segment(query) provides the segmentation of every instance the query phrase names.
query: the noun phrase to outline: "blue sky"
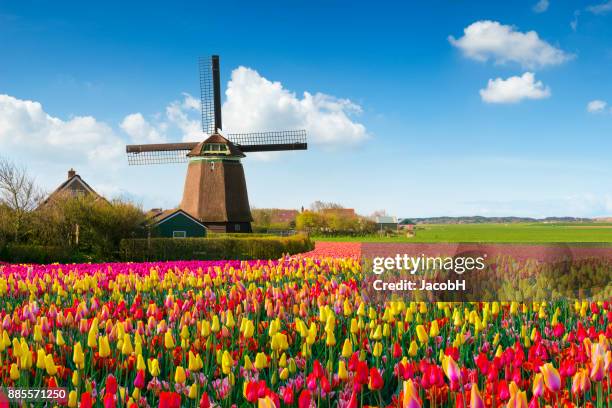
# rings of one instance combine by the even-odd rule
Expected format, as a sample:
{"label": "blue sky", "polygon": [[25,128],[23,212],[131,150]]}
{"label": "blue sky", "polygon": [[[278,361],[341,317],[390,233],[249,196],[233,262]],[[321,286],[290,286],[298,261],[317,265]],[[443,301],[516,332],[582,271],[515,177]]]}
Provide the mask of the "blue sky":
{"label": "blue sky", "polygon": [[187,139],[198,119],[189,95],[198,98],[197,56],[220,53],[224,90],[232,78],[232,96],[225,95],[224,120],[235,130],[261,130],[300,126],[310,131],[310,150],[265,157],[248,157],[244,162],[251,204],[258,207],[300,208],[316,200],[335,201],[366,215],[381,208],[401,217],[445,215],[612,216],[612,80],[612,5],[602,1],[543,1],[507,2],[435,1],[429,2],[352,2],[322,1],[205,3],[119,2],[61,2],[0,1],[0,96],[0,154],[26,165],[47,190],[61,183],[68,167],[75,167],[91,185],[108,195],[128,195],[146,207],[170,207],[180,202],[185,166],[128,167],[122,149],[125,142]]}

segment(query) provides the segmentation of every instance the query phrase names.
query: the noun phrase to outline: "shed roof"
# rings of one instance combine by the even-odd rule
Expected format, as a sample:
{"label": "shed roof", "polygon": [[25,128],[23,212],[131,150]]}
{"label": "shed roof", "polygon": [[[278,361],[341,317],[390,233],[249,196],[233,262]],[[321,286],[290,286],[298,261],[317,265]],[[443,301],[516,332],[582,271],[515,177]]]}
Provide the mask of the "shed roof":
{"label": "shed roof", "polygon": [[170,209],[162,211],[148,212],[151,216],[147,219],[146,224],[151,227],[156,226],[174,217],[179,214],[182,214],[194,222],[206,228],[206,226],[195,218],[185,211],[179,208],[175,209]]}
{"label": "shed roof", "polygon": [[68,172],[68,178],[53,191],[41,204],[41,206],[47,204],[63,194],[75,195],[81,192],[93,195],[97,199],[108,201],[96,192],[86,181],[71,168]]}
{"label": "shed roof", "polygon": [[397,223],[397,218],[394,216],[378,216],[375,218],[375,222],[379,224],[392,224]]}

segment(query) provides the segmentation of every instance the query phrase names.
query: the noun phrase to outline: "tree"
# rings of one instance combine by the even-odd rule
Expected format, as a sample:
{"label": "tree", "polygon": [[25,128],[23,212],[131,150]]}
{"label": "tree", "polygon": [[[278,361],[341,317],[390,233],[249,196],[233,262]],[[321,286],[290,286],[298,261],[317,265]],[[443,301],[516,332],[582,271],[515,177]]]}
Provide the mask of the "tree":
{"label": "tree", "polygon": [[252,208],[251,212],[253,219],[253,225],[260,227],[269,227],[272,220],[272,210],[268,209],[262,209]]}
{"label": "tree", "polygon": [[128,201],[118,199],[109,202],[90,195],[76,196],[66,194],[58,197],[35,213],[35,228],[37,232],[35,240],[36,244],[64,247],[75,247],[82,253],[90,254],[99,259],[110,259],[118,250],[121,239],[144,234],[143,225],[145,218],[142,209]]}
{"label": "tree", "polygon": [[345,208],[341,205],[336,203],[317,200],[317,201],[313,202],[310,207],[311,211],[318,212],[319,212],[326,209],[340,209]]}
{"label": "tree", "polygon": [[35,183],[34,179],[30,177],[25,167],[19,167],[12,162],[6,159],[0,158],[0,203],[7,207],[11,225],[9,231],[15,241],[21,241],[26,233],[25,228],[27,219],[31,211],[36,208],[42,197],[41,192]]}

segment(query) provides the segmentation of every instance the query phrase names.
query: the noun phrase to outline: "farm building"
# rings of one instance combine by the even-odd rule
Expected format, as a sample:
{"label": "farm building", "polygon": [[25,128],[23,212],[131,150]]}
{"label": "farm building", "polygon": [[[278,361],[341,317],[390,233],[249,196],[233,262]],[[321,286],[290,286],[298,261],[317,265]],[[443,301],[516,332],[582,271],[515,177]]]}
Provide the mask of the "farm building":
{"label": "farm building", "polygon": [[292,209],[270,209],[271,217],[270,222],[272,223],[285,224],[294,223],[299,212],[298,210]]}
{"label": "farm building", "polygon": [[206,226],[183,210],[179,209],[172,209],[164,211],[157,209],[149,211],[148,216],[147,226],[152,236],[156,237],[171,238],[179,238],[202,237],[207,236],[207,230]]}
{"label": "farm building", "polygon": [[408,219],[404,219],[399,222],[398,227],[403,230],[408,231],[412,231],[414,230],[416,226],[414,222],[412,220]]}
{"label": "farm building", "polygon": [[77,174],[75,170],[71,168],[67,174],[67,179],[59,186],[40,204],[38,208],[41,208],[51,203],[55,200],[61,197],[70,196],[72,197],[92,195],[96,200],[102,200],[106,201],[106,199],[100,195],[86,182],[85,182],[81,176]]}
{"label": "farm building", "polygon": [[398,228],[398,221],[396,217],[394,216],[376,216],[374,221],[375,221],[377,228],[379,231],[388,230],[397,230]]}

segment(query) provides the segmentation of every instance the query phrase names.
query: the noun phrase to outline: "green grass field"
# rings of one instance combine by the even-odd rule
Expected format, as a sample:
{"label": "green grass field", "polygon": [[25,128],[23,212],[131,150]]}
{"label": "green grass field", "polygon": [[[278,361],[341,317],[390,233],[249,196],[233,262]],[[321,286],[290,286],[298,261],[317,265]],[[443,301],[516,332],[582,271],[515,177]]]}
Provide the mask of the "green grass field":
{"label": "green grass field", "polygon": [[556,242],[577,243],[612,243],[612,223],[518,223],[514,224],[442,224],[418,225],[415,230],[416,234],[414,237],[408,237],[404,234],[396,236],[384,237],[376,235],[361,237],[340,236],[336,237],[314,237],[315,240],[324,241],[350,241],[373,242],[413,242],[420,243],[453,242],[511,243],[552,243]]}

